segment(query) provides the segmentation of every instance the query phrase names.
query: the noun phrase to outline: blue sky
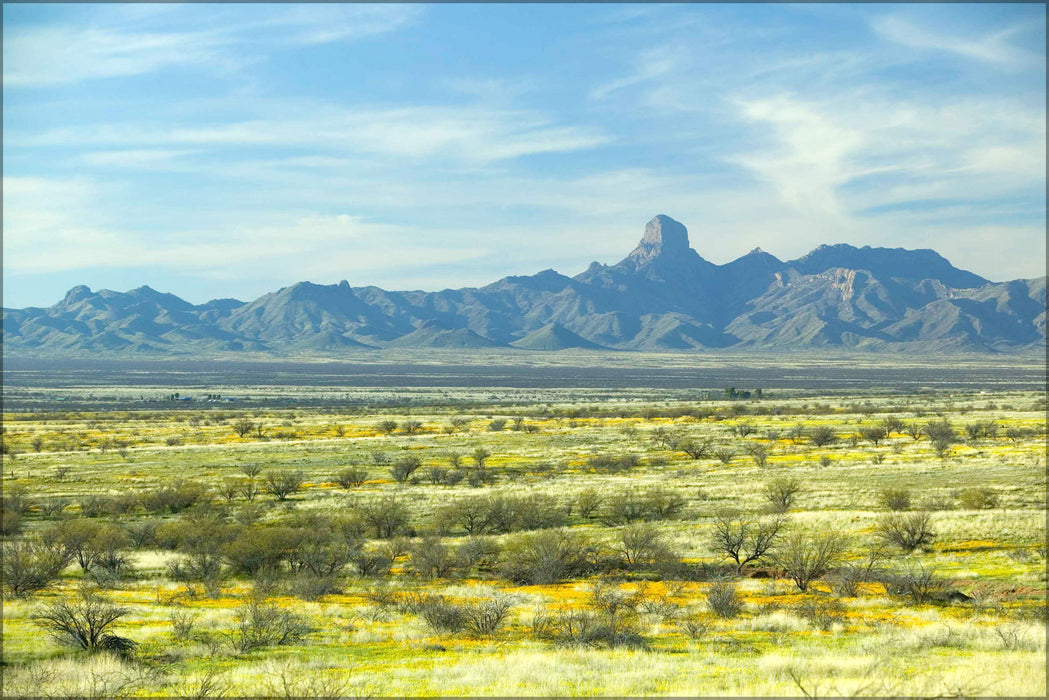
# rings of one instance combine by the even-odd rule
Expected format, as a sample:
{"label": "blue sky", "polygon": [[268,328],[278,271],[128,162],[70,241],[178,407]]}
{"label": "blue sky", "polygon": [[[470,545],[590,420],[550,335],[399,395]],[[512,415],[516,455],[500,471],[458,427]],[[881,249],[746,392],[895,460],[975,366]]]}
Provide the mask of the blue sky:
{"label": "blue sky", "polygon": [[633,248],[647,219],[664,212],[688,226],[693,248],[712,262],[725,263],[758,246],[786,260],[825,243],[936,249],[957,265],[996,280],[1045,275],[1045,5],[156,5],[3,5],[4,197],[4,306],[50,305],[75,284],[122,290],[146,284],[198,303],[218,297],[249,299],[299,280],[420,290],[470,286],[549,268],[575,275],[593,261],[616,262]]}

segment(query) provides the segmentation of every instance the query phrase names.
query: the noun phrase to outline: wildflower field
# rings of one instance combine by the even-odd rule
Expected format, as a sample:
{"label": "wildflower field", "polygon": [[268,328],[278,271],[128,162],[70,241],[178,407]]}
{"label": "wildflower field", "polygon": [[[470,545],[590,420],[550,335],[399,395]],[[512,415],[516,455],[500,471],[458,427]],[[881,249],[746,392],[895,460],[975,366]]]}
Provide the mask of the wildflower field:
{"label": "wildflower field", "polygon": [[[175,381],[107,375],[106,384],[34,373],[6,382],[3,422],[3,682],[6,695],[374,697],[436,695],[817,695],[1044,696],[1046,692],[1046,400],[1037,387],[943,385],[894,387],[812,383],[690,387],[646,386],[643,379],[618,388],[589,386],[566,370],[553,381],[408,382],[393,377],[381,387],[341,384],[337,376],[308,385],[264,382],[265,374],[215,371]],[[623,355],[608,359],[608,366],[630,372]]]}

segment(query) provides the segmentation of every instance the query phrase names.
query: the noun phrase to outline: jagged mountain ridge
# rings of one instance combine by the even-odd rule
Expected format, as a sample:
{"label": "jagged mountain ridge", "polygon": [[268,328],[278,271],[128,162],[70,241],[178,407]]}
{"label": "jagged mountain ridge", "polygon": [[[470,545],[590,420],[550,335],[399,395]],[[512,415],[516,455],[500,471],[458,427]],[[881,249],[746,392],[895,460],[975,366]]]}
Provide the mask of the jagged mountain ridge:
{"label": "jagged mountain ridge", "polygon": [[547,351],[571,348],[653,350],[850,348],[901,351],[958,350],[1000,352],[1045,347],[1045,278],[995,283],[955,267],[934,251],[825,245],[794,261],[783,261],[758,249],[724,265],[711,264],[690,247],[686,227],[663,214],[650,220],[636,249],[615,265],[594,264],[573,278],[549,269],[530,276],[510,276],[483,287],[423,292],[301,282],[247,302],[221,298],[198,306],[145,286],[125,293],[76,287],[50,308],[4,309],[4,352],[193,354],[221,351],[258,351],[329,354],[380,347],[495,348]]}

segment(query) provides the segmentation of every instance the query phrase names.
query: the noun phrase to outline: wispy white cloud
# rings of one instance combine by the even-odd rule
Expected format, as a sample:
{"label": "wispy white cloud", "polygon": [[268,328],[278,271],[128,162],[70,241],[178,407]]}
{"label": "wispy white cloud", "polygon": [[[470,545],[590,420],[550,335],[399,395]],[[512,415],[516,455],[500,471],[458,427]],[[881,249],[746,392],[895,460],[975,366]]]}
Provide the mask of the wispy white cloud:
{"label": "wispy white cloud", "polygon": [[224,43],[217,35],[206,32],[186,33],[133,33],[104,29],[44,26],[22,29],[4,38],[4,87],[36,87],[74,83],[89,79],[122,77],[145,74],[167,67],[181,65],[209,65],[229,67],[234,59],[223,55],[219,50]]}
{"label": "wispy white cloud", "polygon": [[211,71],[227,72],[249,64],[275,47],[309,45],[354,40],[394,31],[408,24],[422,14],[424,8],[414,5],[336,5],[314,4],[260,9],[261,19],[245,19],[246,15],[236,15],[233,22],[224,14],[216,15],[211,29],[181,31],[159,29],[136,29],[126,26],[126,20],[151,19],[163,13],[169,20],[178,18],[178,8],[164,8],[162,13],[147,11],[121,12],[109,22],[101,21],[91,26],[52,25],[4,27],[4,87],[20,88],[65,85],[87,80],[142,75],[173,66],[192,66]]}
{"label": "wispy white cloud", "polygon": [[82,162],[87,166],[162,170],[173,169],[173,165],[183,158],[199,152],[194,150],[148,149],[120,149],[118,150],[104,150],[85,153],[82,157]]}
{"label": "wispy white cloud", "polygon": [[759,177],[773,184],[787,203],[798,210],[836,217],[843,215],[834,190],[852,176],[847,161],[863,143],[863,137],[857,130],[835,122],[803,102],[786,95],[760,100],[740,101],[738,107],[743,118],[771,129],[775,142],[771,148],[763,148],[761,153],[738,155],[728,159],[751,170]]}
{"label": "wispy white cloud", "polygon": [[[774,184],[781,198],[796,210],[834,217],[850,217],[856,210],[939,197],[986,199],[1021,190],[1045,179],[1045,124],[1036,112],[1021,105],[987,98],[971,97],[938,103],[892,99],[865,91],[853,91],[834,100],[810,100],[794,95],[781,95],[764,99],[735,101],[740,114],[766,134],[758,149],[731,156],[727,159],[750,170],[760,179]],[[892,179],[865,186],[865,180],[892,173]]]}
{"label": "wispy white cloud", "polygon": [[[143,125],[138,123],[52,129],[41,133],[12,133],[8,139],[22,147],[65,145],[90,146],[188,146],[218,149],[254,146],[313,147],[326,154],[334,152],[382,155],[410,159],[444,158],[470,162],[484,163],[544,153],[564,153],[593,148],[608,143],[611,137],[595,128],[558,124],[542,113],[522,110],[502,110],[471,106],[441,107],[360,108],[352,110],[316,104],[316,113],[311,116],[280,116],[225,123],[175,128]],[[174,151],[164,148],[154,153],[171,155]],[[141,154],[143,150],[133,149],[124,153]]]}
{"label": "wispy white cloud", "polygon": [[617,91],[637,85],[646,83],[672,72],[680,64],[681,50],[673,47],[662,46],[645,50],[638,56],[634,71],[630,74],[594,88],[590,93],[591,99],[602,100]]}
{"label": "wispy white cloud", "polygon": [[306,45],[352,40],[394,31],[418,19],[424,13],[424,8],[418,5],[390,4],[302,4],[280,9],[277,14],[263,21],[267,25],[278,27],[283,31],[279,40],[283,43]]}
{"label": "wispy white cloud", "polygon": [[912,20],[896,14],[873,17],[870,23],[875,32],[886,40],[912,48],[943,52],[1005,67],[1026,67],[1044,64],[1044,58],[1013,45],[1010,41],[1016,34],[1027,29],[1028,25],[1016,25],[979,36],[956,36],[920,25]]}

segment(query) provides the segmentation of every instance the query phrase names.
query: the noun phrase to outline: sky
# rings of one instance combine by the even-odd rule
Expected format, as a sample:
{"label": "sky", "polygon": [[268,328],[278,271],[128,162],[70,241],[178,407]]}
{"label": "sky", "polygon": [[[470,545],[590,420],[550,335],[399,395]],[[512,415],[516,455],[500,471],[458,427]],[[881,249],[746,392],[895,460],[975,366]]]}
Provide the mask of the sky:
{"label": "sky", "polygon": [[635,247],[649,218],[666,213],[688,226],[692,248],[719,265],[759,247],[787,261],[825,243],[935,249],[957,266],[995,280],[1043,276],[1046,262],[1046,7],[1039,4],[509,5],[3,4],[3,306],[50,306],[75,284],[125,291],[145,284],[196,303],[227,297],[249,300],[300,280],[425,290],[483,285],[509,274],[532,274],[548,267],[573,276],[593,261],[615,263]]}

